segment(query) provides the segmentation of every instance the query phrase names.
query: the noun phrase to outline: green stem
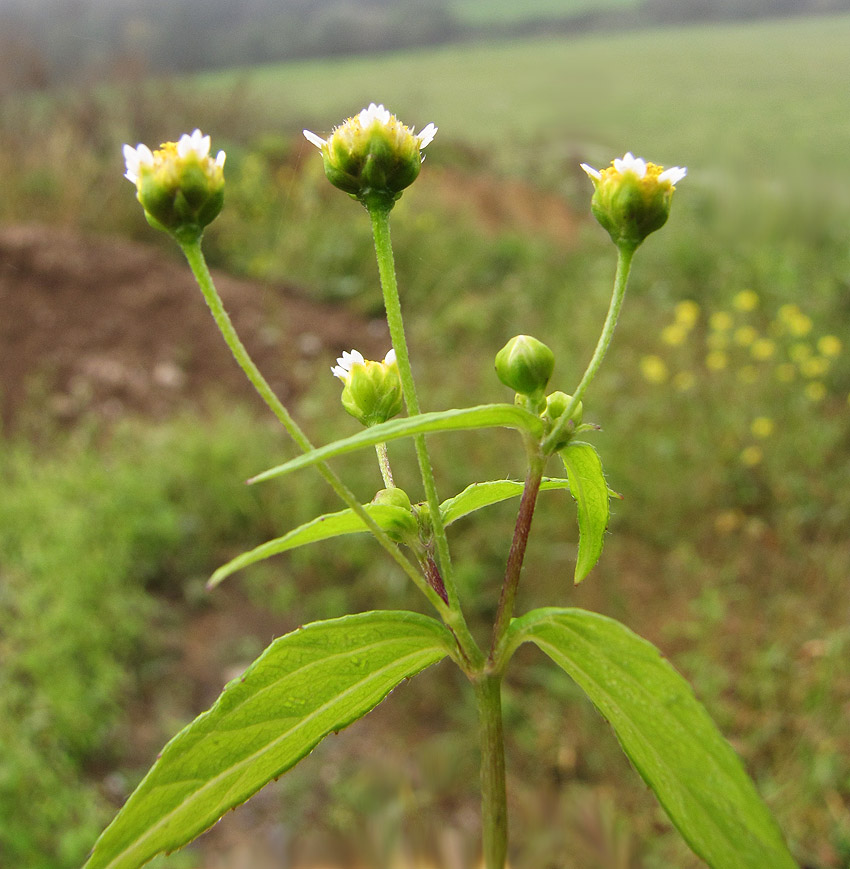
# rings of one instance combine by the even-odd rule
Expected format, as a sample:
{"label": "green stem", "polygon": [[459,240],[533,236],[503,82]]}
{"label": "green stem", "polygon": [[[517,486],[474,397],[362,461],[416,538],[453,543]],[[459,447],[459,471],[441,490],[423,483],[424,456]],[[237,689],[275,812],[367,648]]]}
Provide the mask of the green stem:
{"label": "green stem", "polygon": [[383,481],[386,488],[395,488],[392,471],[389,461],[388,451],[386,442],[382,442],[375,445],[376,452]]}
{"label": "green stem", "polygon": [[481,749],[482,831],[483,856],[486,869],[504,869],[506,863],[508,830],[503,725],[501,705],[501,677],[497,675],[483,675],[474,682],[474,686],[478,711]]}
{"label": "green stem", "polygon": [[[313,449],[312,443],[275,394],[257,367],[238,335],[216,289],[201,249],[200,241],[180,245],[216,323],[234,357],[258,393],[302,451],[307,452]],[[409,561],[397,546],[364,509],[353,493],[329,467],[325,462],[316,465],[319,472],[345,504],[357,514],[384,548],[429,599],[442,616],[448,609],[441,598],[428,584],[416,566]]]}
{"label": "green stem", "polygon": [[[382,288],[389,331],[399,370],[406,407],[410,417],[419,414],[420,409],[410,362],[403,321],[390,234],[389,209],[371,205],[368,209],[371,220],[379,275]],[[469,631],[459,605],[445,528],[439,509],[439,502],[434,475],[424,435],[414,436],[414,444],[429,510],[442,578],[452,616],[446,621],[455,633],[461,646],[472,661],[481,661],[482,655]]]}
{"label": "green stem", "polygon": [[544,454],[551,453],[562,434],[573,412],[600,368],[612,339],[625,295],[632,260],[636,247],[627,245],[618,246],[618,258],[612,297],[604,325],[592,357],[579,384],[576,388],[569,403],[543,444]]}

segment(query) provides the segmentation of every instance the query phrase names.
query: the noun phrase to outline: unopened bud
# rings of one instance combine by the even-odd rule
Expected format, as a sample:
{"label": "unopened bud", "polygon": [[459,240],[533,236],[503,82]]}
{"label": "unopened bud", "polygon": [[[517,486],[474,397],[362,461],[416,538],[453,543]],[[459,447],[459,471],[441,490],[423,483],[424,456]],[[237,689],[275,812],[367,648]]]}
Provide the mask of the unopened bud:
{"label": "unopened bud", "polygon": [[373,504],[383,505],[395,508],[392,521],[384,526],[390,537],[397,542],[411,541],[418,537],[419,526],[416,518],[413,513],[409,497],[403,489],[395,487],[378,490],[373,500]]}
{"label": "unopened bud", "polygon": [[[572,401],[572,396],[557,390],[546,397],[546,405],[542,415],[549,431],[562,416]],[[563,432],[563,437],[555,444],[555,450],[560,449],[568,443],[576,427],[582,424],[583,412],[583,406],[580,400],[569,416],[567,424]]]}
{"label": "unopened bud", "polygon": [[498,353],[495,358],[495,365],[497,374],[502,383],[524,396],[533,397],[541,397],[554,369],[555,358],[552,352],[545,344],[528,335],[519,335],[511,339]]}

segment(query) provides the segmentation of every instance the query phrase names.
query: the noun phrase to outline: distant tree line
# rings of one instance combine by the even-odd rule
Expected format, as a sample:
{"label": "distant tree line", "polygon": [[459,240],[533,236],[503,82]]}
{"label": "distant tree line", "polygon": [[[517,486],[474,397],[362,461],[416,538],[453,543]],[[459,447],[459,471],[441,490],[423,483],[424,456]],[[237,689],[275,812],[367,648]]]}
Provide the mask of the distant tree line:
{"label": "distant tree line", "polygon": [[579,32],[592,29],[629,28],[667,23],[750,19],[770,16],[850,11],[850,0],[643,0],[630,9],[604,10],[502,23],[471,25],[456,15],[453,0],[242,0],[27,0],[0,0],[0,90],[47,86],[58,81],[153,72],[180,72],[258,64],[293,59],[392,50],[481,38],[508,37],[539,32]]}

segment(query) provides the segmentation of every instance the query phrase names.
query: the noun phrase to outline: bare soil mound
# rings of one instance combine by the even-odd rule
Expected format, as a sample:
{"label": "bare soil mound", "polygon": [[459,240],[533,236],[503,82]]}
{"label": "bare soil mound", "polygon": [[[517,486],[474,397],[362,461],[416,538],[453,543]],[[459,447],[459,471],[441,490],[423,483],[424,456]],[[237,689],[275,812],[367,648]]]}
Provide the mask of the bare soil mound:
{"label": "bare soil mound", "polygon": [[[154,247],[112,238],[85,236],[66,230],[40,226],[0,226],[0,414],[6,431],[14,427],[21,408],[65,423],[92,412],[111,418],[132,412],[158,418],[214,392],[260,403],[226,347],[185,262]],[[365,331],[364,324],[344,308],[319,304],[302,297],[292,287],[270,286],[215,273],[216,284],[240,335],[273,387],[284,400],[297,394],[315,372],[316,357],[326,356],[330,365],[341,350],[349,349],[354,334],[360,347],[366,332],[376,347],[363,346],[364,352],[381,352],[387,340],[382,325]]]}

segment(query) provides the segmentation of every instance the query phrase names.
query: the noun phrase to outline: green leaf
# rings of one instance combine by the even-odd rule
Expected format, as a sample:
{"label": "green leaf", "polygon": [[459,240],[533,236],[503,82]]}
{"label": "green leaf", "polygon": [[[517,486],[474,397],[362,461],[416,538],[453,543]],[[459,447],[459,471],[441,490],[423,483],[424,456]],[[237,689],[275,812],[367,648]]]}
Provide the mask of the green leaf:
{"label": "green leaf", "polygon": [[796,866],[775,823],[738,758],[685,681],[655,647],[618,622],[585,610],[552,608],[533,611],[513,622],[505,639],[510,649],[530,640],[571,676],[612,726],[624,750],[694,852],[715,869],[791,869]]}
{"label": "green leaf", "polygon": [[576,502],[578,510],[579,542],[574,581],[577,585],[588,575],[599,559],[602,550],[609,517],[609,490],[605,480],[600,459],[594,447],[584,442],[571,442],[560,452],[568,477],[570,490]]}
{"label": "green leaf", "polygon": [[180,848],[212,825],[228,810],[241,803],[303,758],[328,734],[342,729],[368,712],[402,681],[444,657],[451,647],[452,636],[438,621],[416,613],[387,611],[366,613],[310,624],[275,641],[241,677],[228,684],[215,705],[180,732],[164,749],[159,759],[97,842],[86,869],[134,869],[161,852]]}
{"label": "green leaf", "polygon": [[[524,483],[507,480],[498,480],[471,484],[459,494],[443,502],[440,509],[444,524],[449,525],[461,518],[484,507],[521,495],[524,488]],[[563,479],[544,478],[540,490],[563,489],[568,488],[568,481]]]}
{"label": "green leaf", "polygon": [[336,456],[384,442],[420,434],[498,427],[508,427],[529,432],[538,438],[542,435],[543,424],[540,418],[515,405],[503,404],[492,404],[469,408],[440,411],[392,420],[366,429],[354,435],[303,454],[285,463],[254,476],[249,482],[254,483],[280,476],[302,468],[308,467]]}
{"label": "green leaf", "polygon": [[[282,536],[262,544],[247,552],[241,554],[216,570],[206,585],[211,589],[232,574],[252,564],[289,550],[308,544],[347,534],[369,531],[363,520],[349,508],[338,512],[323,515],[294,529]],[[368,504],[363,507],[382,529],[394,531],[405,529],[415,532],[417,527],[416,520],[410,511],[398,506],[383,504]]]}

